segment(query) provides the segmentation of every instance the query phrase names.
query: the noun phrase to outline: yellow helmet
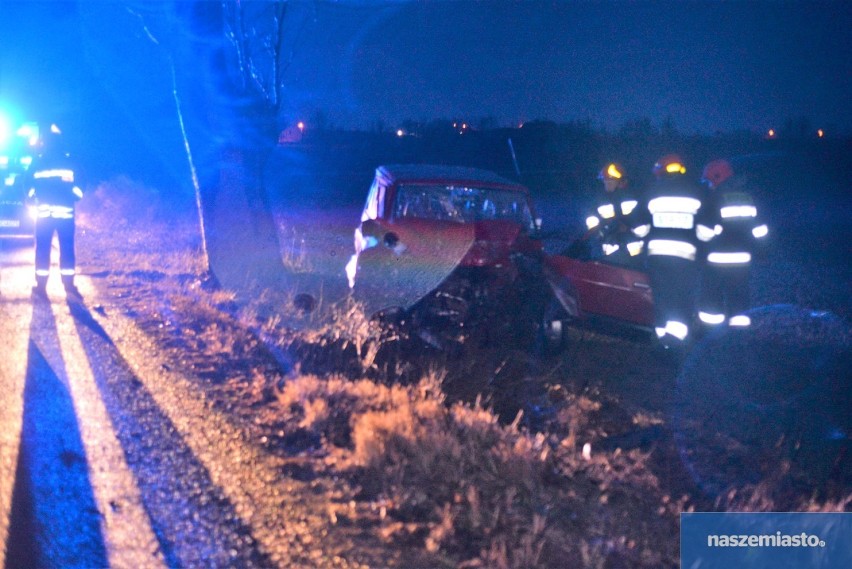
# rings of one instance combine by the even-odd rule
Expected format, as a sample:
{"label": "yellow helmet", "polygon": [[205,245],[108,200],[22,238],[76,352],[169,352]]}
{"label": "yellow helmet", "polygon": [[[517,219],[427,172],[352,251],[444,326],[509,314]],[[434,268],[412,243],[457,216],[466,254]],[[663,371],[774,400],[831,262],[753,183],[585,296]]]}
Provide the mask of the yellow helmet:
{"label": "yellow helmet", "polygon": [[686,174],[686,169],[683,165],[683,160],[678,154],[667,154],[659,159],[654,165],[652,171],[655,177],[659,178],[666,175],[679,174]]}
{"label": "yellow helmet", "polygon": [[598,177],[599,180],[624,180],[625,177],[624,170],[619,164],[613,162],[608,164],[599,172]]}

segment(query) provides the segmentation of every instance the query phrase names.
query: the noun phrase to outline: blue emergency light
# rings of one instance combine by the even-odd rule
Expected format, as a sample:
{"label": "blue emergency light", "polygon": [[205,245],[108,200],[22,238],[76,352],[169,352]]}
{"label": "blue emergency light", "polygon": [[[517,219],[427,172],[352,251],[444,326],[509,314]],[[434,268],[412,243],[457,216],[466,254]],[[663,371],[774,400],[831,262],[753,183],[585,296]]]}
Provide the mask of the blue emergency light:
{"label": "blue emergency light", "polygon": [[0,113],[0,148],[4,148],[8,144],[11,139],[13,135],[14,129],[12,125],[12,121],[4,113]]}

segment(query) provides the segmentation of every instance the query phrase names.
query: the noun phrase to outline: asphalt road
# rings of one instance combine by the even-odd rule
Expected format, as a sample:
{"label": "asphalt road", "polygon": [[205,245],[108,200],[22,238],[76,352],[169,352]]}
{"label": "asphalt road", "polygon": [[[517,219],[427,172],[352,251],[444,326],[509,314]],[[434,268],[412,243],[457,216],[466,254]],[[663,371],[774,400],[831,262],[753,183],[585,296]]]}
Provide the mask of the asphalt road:
{"label": "asphalt road", "polygon": [[3,245],[0,249],[0,540],[0,566],[9,568],[66,567],[86,568],[223,567],[360,566],[337,555],[349,545],[316,533],[326,509],[311,501],[310,492],[282,474],[280,459],[270,455],[226,419],[186,378],[174,372],[147,338],[120,311],[94,304],[96,293],[91,280],[84,275],[77,277],[84,301],[68,301],[56,275],[48,284],[48,299],[32,297],[32,248]]}

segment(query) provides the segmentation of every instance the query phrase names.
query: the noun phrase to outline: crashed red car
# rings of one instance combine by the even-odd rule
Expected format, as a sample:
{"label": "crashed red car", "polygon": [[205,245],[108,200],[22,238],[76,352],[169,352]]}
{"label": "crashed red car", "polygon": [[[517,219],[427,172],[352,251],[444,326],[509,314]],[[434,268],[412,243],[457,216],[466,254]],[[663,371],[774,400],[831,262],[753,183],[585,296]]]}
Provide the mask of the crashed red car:
{"label": "crashed red car", "polygon": [[545,312],[543,326],[544,332],[550,343],[555,346],[564,341],[564,327],[571,322],[582,321],[607,324],[612,323],[645,331],[653,331],[653,298],[649,278],[642,266],[641,258],[617,255],[604,255],[597,238],[586,236],[558,254],[548,255],[545,260],[545,269],[552,283],[567,295],[573,296],[574,304],[568,303],[567,307],[555,305]]}
{"label": "crashed red car", "polygon": [[430,165],[386,165],[377,168],[354,240],[355,253],[347,266],[348,281],[371,314],[402,311],[422,324],[456,324],[463,327],[511,314],[514,320],[527,319],[527,314],[539,310],[548,287],[542,276],[544,254],[534,210],[526,187],[489,171],[466,167]]}

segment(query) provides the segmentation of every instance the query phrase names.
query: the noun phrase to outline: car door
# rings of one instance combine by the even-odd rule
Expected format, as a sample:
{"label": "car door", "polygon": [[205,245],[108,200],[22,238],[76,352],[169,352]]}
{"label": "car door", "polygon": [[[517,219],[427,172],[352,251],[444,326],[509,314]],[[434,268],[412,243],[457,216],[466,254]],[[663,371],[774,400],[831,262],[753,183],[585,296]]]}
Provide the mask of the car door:
{"label": "car door", "polygon": [[581,313],[617,319],[640,326],[651,326],[653,322],[653,301],[649,279],[646,273],[629,268],[597,260],[582,260],[559,255],[551,258],[549,262],[561,275],[569,279],[577,290]]}

